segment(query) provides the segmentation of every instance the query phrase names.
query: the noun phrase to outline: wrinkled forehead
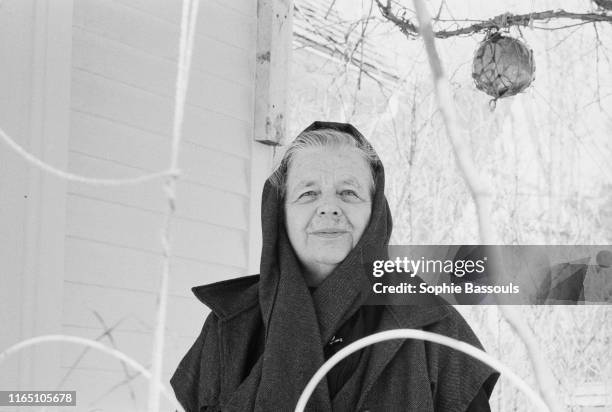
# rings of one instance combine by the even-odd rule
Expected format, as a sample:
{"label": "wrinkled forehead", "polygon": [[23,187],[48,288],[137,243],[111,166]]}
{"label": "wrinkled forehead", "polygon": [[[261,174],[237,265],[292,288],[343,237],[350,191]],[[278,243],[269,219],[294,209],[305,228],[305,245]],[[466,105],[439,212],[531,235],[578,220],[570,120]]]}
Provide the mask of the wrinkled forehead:
{"label": "wrinkled forehead", "polygon": [[370,187],[372,179],[370,168],[367,162],[357,148],[346,147],[339,149],[331,149],[311,148],[302,150],[294,155],[289,165],[287,173],[287,189],[291,190],[299,186],[327,185],[348,184],[358,187]]}

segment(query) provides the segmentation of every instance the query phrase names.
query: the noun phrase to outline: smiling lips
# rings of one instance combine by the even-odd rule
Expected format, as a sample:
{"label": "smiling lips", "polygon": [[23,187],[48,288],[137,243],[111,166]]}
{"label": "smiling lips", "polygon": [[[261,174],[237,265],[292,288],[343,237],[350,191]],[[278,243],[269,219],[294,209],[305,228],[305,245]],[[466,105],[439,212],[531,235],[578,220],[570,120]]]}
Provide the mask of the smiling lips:
{"label": "smiling lips", "polygon": [[321,229],[314,231],[310,232],[311,235],[313,235],[325,238],[334,238],[339,237],[348,233],[348,231],[343,229],[338,229],[330,228],[328,229]]}

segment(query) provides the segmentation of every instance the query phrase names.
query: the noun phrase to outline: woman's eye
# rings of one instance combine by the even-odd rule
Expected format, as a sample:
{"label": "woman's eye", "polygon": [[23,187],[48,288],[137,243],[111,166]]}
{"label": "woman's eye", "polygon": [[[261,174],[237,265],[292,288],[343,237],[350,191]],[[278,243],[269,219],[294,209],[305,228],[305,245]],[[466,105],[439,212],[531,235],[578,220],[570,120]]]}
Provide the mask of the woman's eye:
{"label": "woman's eye", "polygon": [[355,191],[351,190],[344,190],[339,193],[343,196],[347,196],[358,197],[357,193]]}
{"label": "woman's eye", "polygon": [[297,198],[299,199],[306,198],[314,196],[316,196],[316,192],[314,191],[308,191],[303,193]]}

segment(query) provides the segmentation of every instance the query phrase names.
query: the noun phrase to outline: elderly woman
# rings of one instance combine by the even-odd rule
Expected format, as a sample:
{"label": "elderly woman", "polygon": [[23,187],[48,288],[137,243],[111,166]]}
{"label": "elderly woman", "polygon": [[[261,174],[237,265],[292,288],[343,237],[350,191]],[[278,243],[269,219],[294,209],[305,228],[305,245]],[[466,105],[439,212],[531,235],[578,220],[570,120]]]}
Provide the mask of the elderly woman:
{"label": "elderly woman", "polygon": [[[419,328],[453,337],[480,346],[472,330],[453,308],[442,306],[382,306],[364,305],[371,292],[367,263],[386,258],[392,222],[384,191],[384,168],[377,155],[363,136],[350,124],[316,122],[301,133],[289,147],[279,167],[265,183],[262,202],[263,243],[260,274],[193,288],[195,295],[212,310],[198,338],[181,362],[171,380],[176,396],[187,411],[292,411],[308,381],[325,360],[354,340],[382,330],[400,328]],[[308,411],[489,411],[488,399],[498,375],[482,363],[440,345],[414,340],[392,340],[368,347],[342,360],[316,388],[307,406]]]}

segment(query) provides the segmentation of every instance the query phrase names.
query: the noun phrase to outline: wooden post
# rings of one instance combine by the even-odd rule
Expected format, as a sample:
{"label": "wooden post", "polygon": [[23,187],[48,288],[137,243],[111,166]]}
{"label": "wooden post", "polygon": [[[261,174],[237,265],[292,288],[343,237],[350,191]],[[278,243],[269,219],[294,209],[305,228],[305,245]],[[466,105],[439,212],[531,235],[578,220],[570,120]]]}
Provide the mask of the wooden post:
{"label": "wooden post", "polygon": [[259,269],[261,246],[261,199],[263,184],[271,172],[273,157],[273,148],[269,147],[282,144],[286,137],[286,126],[287,122],[286,109],[289,70],[291,57],[293,27],[292,29],[293,0],[258,0],[257,15],[256,62],[255,85],[255,100],[253,130],[253,140],[251,150],[249,228],[248,251],[248,273],[257,273]]}
{"label": "wooden post", "polygon": [[254,140],[269,145],[280,145],[286,133],[286,113],[287,87],[292,44],[292,26],[293,0],[258,0],[257,17],[257,34],[256,57],[254,132]]}

